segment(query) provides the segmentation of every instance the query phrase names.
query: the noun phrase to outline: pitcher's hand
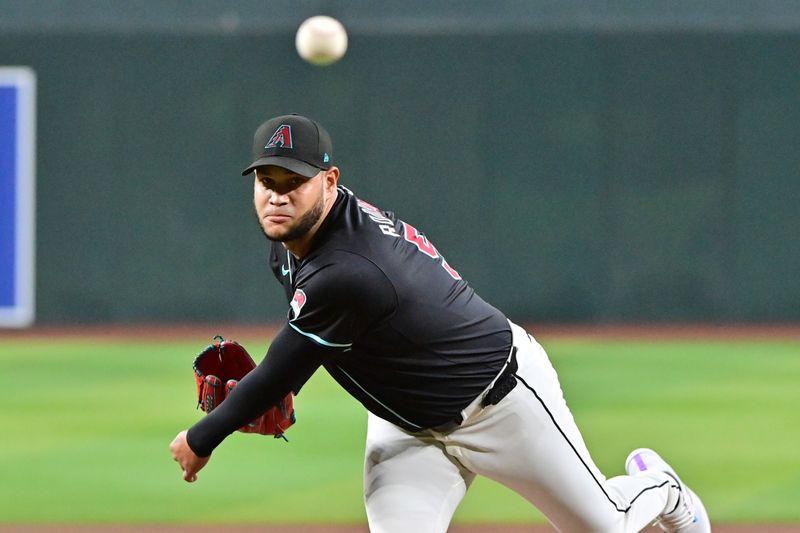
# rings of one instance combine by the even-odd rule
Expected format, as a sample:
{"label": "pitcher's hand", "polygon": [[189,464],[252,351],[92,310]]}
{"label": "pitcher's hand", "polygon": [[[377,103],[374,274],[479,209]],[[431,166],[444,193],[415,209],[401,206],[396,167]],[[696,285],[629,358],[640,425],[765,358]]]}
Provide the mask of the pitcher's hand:
{"label": "pitcher's hand", "polygon": [[193,482],[197,480],[197,474],[208,462],[211,456],[205,457],[200,457],[195,454],[189,446],[186,438],[187,430],[180,432],[170,444],[170,450],[173,458],[179,465],[183,472],[183,479],[188,482]]}

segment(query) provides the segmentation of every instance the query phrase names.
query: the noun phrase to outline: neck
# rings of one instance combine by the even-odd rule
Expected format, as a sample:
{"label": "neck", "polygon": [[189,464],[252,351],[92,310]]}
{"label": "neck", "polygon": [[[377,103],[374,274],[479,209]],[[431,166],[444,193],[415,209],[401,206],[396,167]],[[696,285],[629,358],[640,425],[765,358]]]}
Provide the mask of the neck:
{"label": "neck", "polygon": [[315,237],[319,229],[327,217],[335,202],[338,195],[338,190],[334,188],[333,194],[329,195],[324,199],[323,212],[313,227],[300,238],[289,241],[283,242],[284,247],[298,260],[306,256],[312,249]]}

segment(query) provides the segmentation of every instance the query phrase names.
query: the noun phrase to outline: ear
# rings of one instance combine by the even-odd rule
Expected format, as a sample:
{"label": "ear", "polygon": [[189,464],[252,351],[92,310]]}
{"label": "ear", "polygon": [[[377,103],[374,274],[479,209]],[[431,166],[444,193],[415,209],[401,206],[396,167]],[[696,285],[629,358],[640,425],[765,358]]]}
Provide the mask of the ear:
{"label": "ear", "polygon": [[339,167],[333,166],[327,170],[323,176],[323,185],[326,191],[331,192],[336,189],[339,180],[340,174]]}

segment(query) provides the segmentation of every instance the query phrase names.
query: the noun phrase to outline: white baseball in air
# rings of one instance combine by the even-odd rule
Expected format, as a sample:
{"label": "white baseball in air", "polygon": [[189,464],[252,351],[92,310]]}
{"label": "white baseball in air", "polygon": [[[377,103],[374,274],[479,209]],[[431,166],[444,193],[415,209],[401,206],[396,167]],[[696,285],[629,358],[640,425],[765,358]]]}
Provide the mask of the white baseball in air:
{"label": "white baseball in air", "polygon": [[305,20],[298,28],[295,41],[296,48],[300,57],[312,64],[320,66],[329,65],[339,60],[346,53],[348,42],[347,33],[343,25],[337,20],[328,16],[315,16]]}

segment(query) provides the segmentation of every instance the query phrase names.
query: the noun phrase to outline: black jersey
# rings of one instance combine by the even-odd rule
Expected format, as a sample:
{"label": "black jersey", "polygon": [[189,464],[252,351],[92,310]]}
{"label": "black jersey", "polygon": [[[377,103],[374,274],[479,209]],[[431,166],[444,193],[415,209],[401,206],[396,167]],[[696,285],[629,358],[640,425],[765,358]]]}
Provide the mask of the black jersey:
{"label": "black jersey", "polygon": [[511,328],[503,314],[480,298],[417,228],[355,197],[350,191],[339,185],[337,200],[317,233],[309,255],[298,261],[279,243],[272,243],[270,266],[284,288],[290,304],[288,323],[293,330],[318,344],[331,349],[324,366],[337,382],[373,413],[413,432],[454,419],[496,376],[507,359],[511,345]]}

